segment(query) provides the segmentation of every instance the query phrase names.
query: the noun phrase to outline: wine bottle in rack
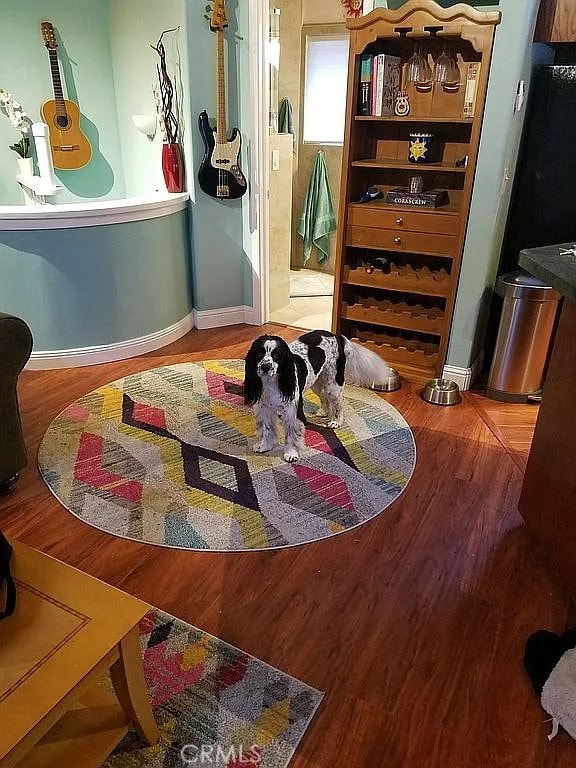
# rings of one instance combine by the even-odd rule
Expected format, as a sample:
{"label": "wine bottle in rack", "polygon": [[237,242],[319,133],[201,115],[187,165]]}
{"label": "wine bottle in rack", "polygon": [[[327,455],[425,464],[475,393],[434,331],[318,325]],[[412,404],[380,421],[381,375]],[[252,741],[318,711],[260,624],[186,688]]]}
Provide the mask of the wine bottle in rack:
{"label": "wine bottle in rack", "polygon": [[371,274],[377,269],[382,270],[385,274],[389,274],[391,271],[391,264],[389,260],[382,256],[371,259],[371,263],[366,269],[366,273]]}

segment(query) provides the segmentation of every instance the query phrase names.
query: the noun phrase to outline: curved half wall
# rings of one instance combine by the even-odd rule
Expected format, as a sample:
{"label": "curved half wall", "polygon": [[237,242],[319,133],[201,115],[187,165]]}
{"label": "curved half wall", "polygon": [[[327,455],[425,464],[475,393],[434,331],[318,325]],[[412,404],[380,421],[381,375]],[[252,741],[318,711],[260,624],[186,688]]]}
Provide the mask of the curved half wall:
{"label": "curved half wall", "polygon": [[[54,206],[52,210],[25,211],[31,218],[12,219],[31,228],[7,229],[7,207],[0,208],[0,310],[18,315],[27,322],[33,332],[34,348],[28,367],[38,369],[67,367],[119,360],[159,348],[185,334],[193,325],[190,255],[185,194],[180,201],[172,200],[166,206],[138,205],[134,200],[116,201],[116,206],[97,204],[82,206]],[[42,229],[37,226],[49,212],[53,217]],[[109,215],[116,216],[115,223],[103,223]],[[53,226],[56,220],[68,222],[66,226]],[[128,216],[128,220],[122,220],[122,212]]]}

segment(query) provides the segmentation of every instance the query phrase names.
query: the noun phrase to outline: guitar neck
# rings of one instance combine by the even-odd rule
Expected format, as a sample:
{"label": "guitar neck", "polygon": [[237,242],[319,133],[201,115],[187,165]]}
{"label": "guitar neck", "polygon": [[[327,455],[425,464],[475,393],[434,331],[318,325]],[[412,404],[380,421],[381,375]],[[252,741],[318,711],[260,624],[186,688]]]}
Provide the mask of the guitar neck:
{"label": "guitar neck", "polygon": [[66,110],[58,61],[56,49],[49,49],[49,53],[51,73],[55,104],[56,102],[56,114],[59,116],[66,116]]}
{"label": "guitar neck", "polygon": [[217,30],[217,119],[216,142],[220,144],[227,142],[226,107],[225,86],[224,40],[223,30]]}

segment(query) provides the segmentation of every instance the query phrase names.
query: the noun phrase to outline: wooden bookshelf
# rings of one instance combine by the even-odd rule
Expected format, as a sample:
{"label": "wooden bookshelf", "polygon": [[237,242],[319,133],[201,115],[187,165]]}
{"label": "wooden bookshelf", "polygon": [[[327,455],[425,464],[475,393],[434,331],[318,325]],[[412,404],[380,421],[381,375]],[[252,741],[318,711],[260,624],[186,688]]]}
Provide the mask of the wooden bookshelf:
{"label": "wooden bookshelf", "polygon": [[[379,353],[408,378],[418,381],[443,373],[467,224],[478,151],[495,28],[501,19],[498,12],[485,13],[462,4],[444,9],[431,0],[408,0],[398,11],[379,8],[366,16],[346,21],[350,32],[350,52],[346,126],[341,187],[333,327]],[[410,113],[404,116],[359,114],[361,57],[385,53],[400,58],[401,81],[410,101]],[[448,90],[436,82],[421,90],[406,82],[406,64],[418,44],[431,69],[446,43],[461,72],[460,87]],[[450,202],[437,208],[398,206],[385,202],[386,191],[407,187],[409,176],[422,175],[425,189],[446,189]],[[414,131],[434,134],[430,162],[415,163],[408,160],[409,134]],[[476,74],[472,116],[466,98],[466,77]],[[358,202],[369,185],[378,187],[384,197],[364,203]],[[386,258],[387,270],[369,268],[376,257]],[[467,165],[455,164],[467,156]]]}

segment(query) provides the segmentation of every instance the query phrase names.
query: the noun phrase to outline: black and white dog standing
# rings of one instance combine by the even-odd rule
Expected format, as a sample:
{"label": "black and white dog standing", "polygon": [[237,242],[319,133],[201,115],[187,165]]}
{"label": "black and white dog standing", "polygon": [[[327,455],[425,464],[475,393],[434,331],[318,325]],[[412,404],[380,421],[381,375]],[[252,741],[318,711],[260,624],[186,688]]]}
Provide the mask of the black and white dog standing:
{"label": "black and white dog standing", "polygon": [[254,406],[258,438],[253,450],[260,453],[270,451],[278,442],[277,415],[281,418],[285,434],[284,457],[289,463],[297,460],[302,446],[306,421],[303,409],[303,393],[309,388],[319,396],[322,410],[318,415],[327,417],[329,428],[341,427],[343,415],[342,392],[345,381],[363,386],[372,386],[384,383],[389,376],[389,367],[378,355],[342,336],[325,331],[316,330],[303,335],[289,345],[279,336],[262,335],[254,341],[245,359],[244,399],[246,404]]}

